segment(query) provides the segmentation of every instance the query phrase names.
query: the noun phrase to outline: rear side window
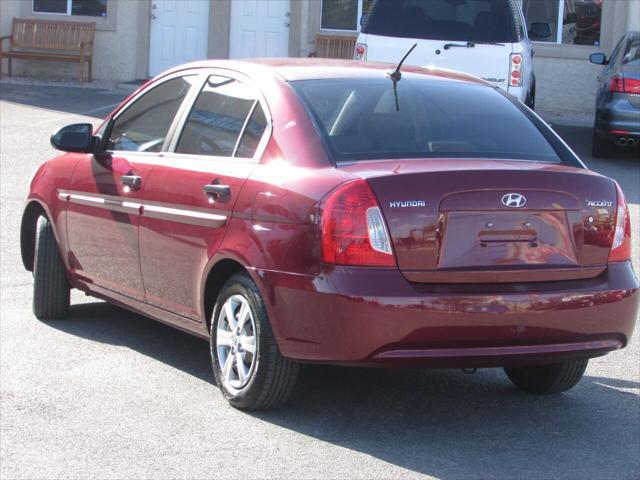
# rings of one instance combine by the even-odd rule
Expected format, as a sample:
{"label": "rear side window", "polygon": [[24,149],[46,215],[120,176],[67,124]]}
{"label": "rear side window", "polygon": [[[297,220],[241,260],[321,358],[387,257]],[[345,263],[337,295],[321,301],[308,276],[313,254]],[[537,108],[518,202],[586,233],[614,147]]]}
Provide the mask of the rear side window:
{"label": "rear side window", "polygon": [[253,111],[246,125],[237,149],[236,156],[246,158],[252,158],[266,129],[267,124],[265,115],[263,110],[259,103],[256,103]]}
{"label": "rear side window", "polygon": [[123,151],[157,152],[161,150],[170,127],[178,110],[196,77],[192,76],[185,76],[167,81],[153,88],[135,101],[115,119],[106,144],[106,150]]}
{"label": "rear side window", "polygon": [[[226,157],[234,156],[247,119],[259,104],[252,90],[241,82],[224,77],[211,76],[205,84],[188,116],[175,151],[180,153]],[[254,153],[246,147],[242,154]]]}
{"label": "rear side window", "polygon": [[628,42],[627,50],[624,55],[622,62],[625,65],[632,65],[640,67],[640,37],[632,39]]}
{"label": "rear side window", "polygon": [[515,7],[510,0],[377,0],[363,28],[364,33],[393,37],[460,41],[510,43],[518,41],[518,23]]}
{"label": "rear side window", "polygon": [[397,108],[392,81],[387,78],[312,80],[292,82],[293,86],[312,114],[330,152],[336,161],[352,161],[374,159],[417,158],[491,158],[561,162],[560,158],[545,136],[513,102],[494,89],[478,85],[405,74],[397,86]]}

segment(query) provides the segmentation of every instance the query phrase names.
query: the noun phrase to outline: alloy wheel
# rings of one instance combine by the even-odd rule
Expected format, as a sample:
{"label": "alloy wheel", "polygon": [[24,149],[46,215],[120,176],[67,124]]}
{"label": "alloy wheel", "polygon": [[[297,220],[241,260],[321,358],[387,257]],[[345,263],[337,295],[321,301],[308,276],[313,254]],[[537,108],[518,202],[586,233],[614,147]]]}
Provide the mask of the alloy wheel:
{"label": "alloy wheel", "polygon": [[220,311],[217,324],[216,339],[217,357],[223,381],[230,390],[240,390],[248,384],[255,370],[257,354],[256,326],[254,317],[247,299],[241,295],[233,295],[226,300]]}

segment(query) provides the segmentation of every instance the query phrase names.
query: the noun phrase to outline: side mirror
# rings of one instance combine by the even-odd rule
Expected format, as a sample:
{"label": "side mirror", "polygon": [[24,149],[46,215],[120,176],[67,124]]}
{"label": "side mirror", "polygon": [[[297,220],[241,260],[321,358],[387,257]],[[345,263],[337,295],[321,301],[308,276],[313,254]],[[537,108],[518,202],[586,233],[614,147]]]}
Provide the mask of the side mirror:
{"label": "side mirror", "polygon": [[549,24],[544,22],[534,22],[530,24],[529,35],[531,39],[545,39],[551,37],[551,29]]}
{"label": "side mirror", "polygon": [[93,152],[94,148],[93,126],[90,124],[73,124],[61,128],[52,135],[50,141],[52,146],[56,149],[67,152],[88,153]]}
{"label": "side mirror", "polygon": [[607,65],[608,61],[605,54],[603,53],[592,53],[589,58],[591,63],[598,65]]}

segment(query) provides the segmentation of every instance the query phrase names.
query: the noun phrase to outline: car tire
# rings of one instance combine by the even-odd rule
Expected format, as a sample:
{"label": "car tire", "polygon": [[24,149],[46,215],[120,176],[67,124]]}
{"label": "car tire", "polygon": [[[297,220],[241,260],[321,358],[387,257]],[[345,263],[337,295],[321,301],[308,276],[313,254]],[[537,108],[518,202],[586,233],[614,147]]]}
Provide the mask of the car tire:
{"label": "car tire", "polygon": [[234,407],[245,410],[262,410],[278,408],[289,399],[293,391],[299,371],[299,364],[282,356],[276,343],[268,318],[265,306],[257,286],[246,273],[240,273],[232,276],[224,285],[215,305],[211,324],[210,341],[211,360],[216,381],[225,399]]}
{"label": "car tire", "polygon": [[536,366],[512,367],[505,367],[505,371],[508,377],[514,385],[525,392],[537,394],[550,394],[563,392],[572,388],[581,380],[588,364],[588,360],[584,359],[570,362],[555,364]]}
{"label": "car tire", "polygon": [[46,217],[42,216],[38,220],[36,232],[33,275],[34,279],[33,294],[33,313],[39,319],[60,319],[68,317],[70,301],[70,287],[66,277],[65,268],[60,256],[54,233],[50,223]]}
{"label": "car tire", "polygon": [[613,143],[606,139],[601,138],[597,133],[594,127],[592,137],[592,156],[595,158],[609,158],[613,155],[614,147]]}

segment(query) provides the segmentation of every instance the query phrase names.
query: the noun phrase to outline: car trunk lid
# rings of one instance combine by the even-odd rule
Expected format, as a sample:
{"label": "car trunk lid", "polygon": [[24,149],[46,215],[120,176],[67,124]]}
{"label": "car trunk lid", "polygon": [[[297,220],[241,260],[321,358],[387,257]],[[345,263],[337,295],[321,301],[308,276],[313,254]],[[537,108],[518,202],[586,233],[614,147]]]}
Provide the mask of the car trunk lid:
{"label": "car trunk lid", "polygon": [[484,161],[422,160],[396,162],[382,162],[367,172],[364,162],[346,167],[366,177],[378,198],[391,236],[398,265],[407,279],[415,282],[456,283],[554,281],[595,277],[605,270],[615,224],[616,192],[613,181],[583,169],[530,162]]}

